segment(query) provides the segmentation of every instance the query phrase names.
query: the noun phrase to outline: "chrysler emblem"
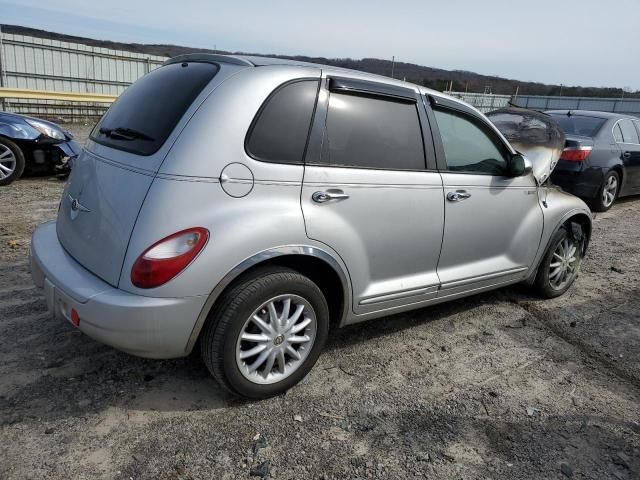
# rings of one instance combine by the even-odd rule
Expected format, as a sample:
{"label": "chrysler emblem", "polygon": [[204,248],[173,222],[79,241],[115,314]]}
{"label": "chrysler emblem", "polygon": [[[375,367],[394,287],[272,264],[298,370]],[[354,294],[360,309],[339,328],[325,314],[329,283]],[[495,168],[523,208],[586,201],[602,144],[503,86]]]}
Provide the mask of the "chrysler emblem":
{"label": "chrysler emblem", "polygon": [[68,197],[71,202],[71,210],[74,212],[90,212],[90,210],[84,206],[76,199],[69,195]]}

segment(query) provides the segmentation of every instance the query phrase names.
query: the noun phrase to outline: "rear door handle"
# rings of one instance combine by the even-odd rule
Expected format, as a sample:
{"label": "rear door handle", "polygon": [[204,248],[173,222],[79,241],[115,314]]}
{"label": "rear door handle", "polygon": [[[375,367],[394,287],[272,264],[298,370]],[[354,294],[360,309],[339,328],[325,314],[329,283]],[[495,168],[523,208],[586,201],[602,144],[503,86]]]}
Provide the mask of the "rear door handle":
{"label": "rear door handle", "polygon": [[448,192],[447,195],[447,200],[448,200],[452,202],[456,202],[467,199],[471,197],[471,194],[464,190],[458,190],[456,191]]}
{"label": "rear door handle", "polygon": [[317,191],[312,194],[312,200],[317,203],[324,203],[328,202],[332,200],[341,200],[348,199],[349,195],[344,193],[342,190],[335,189],[331,189],[326,191]]}

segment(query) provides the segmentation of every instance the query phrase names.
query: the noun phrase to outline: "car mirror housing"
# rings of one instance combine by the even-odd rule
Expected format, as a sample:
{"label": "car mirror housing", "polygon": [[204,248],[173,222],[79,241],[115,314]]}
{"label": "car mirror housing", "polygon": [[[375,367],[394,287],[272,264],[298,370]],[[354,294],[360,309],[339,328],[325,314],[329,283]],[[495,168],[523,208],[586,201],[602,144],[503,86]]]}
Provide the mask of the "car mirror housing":
{"label": "car mirror housing", "polygon": [[533,166],[531,161],[526,157],[519,153],[515,153],[511,158],[509,164],[509,171],[510,175],[514,177],[525,176],[529,174],[533,171]]}

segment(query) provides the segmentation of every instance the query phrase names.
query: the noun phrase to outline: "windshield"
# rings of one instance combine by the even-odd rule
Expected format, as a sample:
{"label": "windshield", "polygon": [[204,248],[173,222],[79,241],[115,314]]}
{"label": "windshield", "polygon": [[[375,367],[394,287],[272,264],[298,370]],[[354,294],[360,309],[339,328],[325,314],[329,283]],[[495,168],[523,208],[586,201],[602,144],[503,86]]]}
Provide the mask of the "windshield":
{"label": "windshield", "polygon": [[576,115],[559,114],[550,114],[559,124],[565,134],[591,137],[595,137],[604,123],[606,122],[606,119],[595,117]]}
{"label": "windshield", "polygon": [[160,67],[143,77],[125,90],[108,110],[92,131],[91,138],[101,144],[140,155],[151,155],[161,147],[191,104],[219,70],[215,64],[190,62],[172,64]]}

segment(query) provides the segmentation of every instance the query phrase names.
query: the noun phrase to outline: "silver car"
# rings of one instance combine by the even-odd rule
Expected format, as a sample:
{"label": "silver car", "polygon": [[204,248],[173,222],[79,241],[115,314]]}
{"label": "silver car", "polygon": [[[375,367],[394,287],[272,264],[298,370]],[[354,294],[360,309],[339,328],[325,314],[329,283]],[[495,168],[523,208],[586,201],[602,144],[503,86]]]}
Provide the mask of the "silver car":
{"label": "silver car", "polygon": [[540,182],[529,160],[514,150],[492,123],[476,110],[440,93],[396,80],[343,69],[277,59],[194,54],[174,58],[127,89],[98,123],[73,169],[61,201],[57,220],[39,226],[33,234],[31,253],[32,276],[44,290],[49,309],[95,339],[134,355],[156,358],[186,357],[196,346],[213,376],[232,393],[253,399],[279,394],[301,380],[315,364],[331,329],[455,299],[518,282],[527,282],[548,298],[563,294],[575,279],[591,233],[591,212],[581,200]]}

